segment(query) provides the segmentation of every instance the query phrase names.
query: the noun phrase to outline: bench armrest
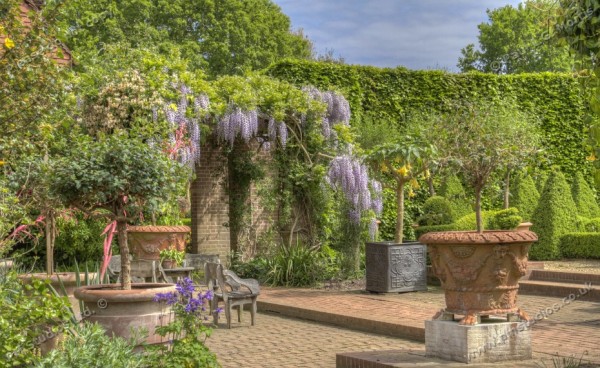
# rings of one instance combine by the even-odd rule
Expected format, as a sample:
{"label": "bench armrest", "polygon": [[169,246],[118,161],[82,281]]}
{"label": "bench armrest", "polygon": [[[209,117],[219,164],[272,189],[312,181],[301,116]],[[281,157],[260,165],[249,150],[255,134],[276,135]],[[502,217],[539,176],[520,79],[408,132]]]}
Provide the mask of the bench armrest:
{"label": "bench armrest", "polygon": [[229,270],[223,270],[223,273],[226,278],[225,283],[229,285],[232,289],[238,291],[241,287],[245,287],[250,290],[251,294],[260,294],[260,289],[259,282],[255,279],[243,279],[236,275],[233,271]]}

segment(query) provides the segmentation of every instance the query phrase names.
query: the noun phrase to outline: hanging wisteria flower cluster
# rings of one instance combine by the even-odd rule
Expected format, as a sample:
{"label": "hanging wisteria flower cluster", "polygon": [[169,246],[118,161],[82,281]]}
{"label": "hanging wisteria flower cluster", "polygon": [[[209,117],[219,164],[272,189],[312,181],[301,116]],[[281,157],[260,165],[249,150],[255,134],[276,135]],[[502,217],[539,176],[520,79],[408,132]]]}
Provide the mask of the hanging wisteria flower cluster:
{"label": "hanging wisteria flower cluster", "polygon": [[228,142],[232,147],[238,134],[239,134],[245,142],[247,142],[258,133],[258,114],[256,110],[245,111],[239,107],[232,105],[230,105],[227,113],[220,118],[217,125],[217,134],[220,139],[227,142]]}
{"label": "hanging wisteria flower cluster", "polygon": [[[350,155],[342,155],[335,158],[331,161],[326,179],[332,187],[341,189],[347,199],[352,207],[349,213],[350,220],[356,224],[360,223],[361,216],[363,211],[373,210],[378,217],[381,213],[382,209],[382,192],[380,183],[369,179],[368,170],[366,166]],[[373,218],[369,226],[369,231],[372,238],[374,238],[377,228],[376,220]],[[372,195],[370,190],[369,185],[374,190]]]}
{"label": "hanging wisteria flower cluster", "polygon": [[[192,96],[192,91],[189,87],[182,83],[173,83],[172,87],[178,91],[180,100],[176,103],[167,103],[163,106],[166,119],[172,129],[169,135],[169,144],[167,148],[167,152],[171,158],[178,159],[181,163],[193,166],[199,160],[200,154],[200,130],[198,118],[190,118],[187,113],[190,98],[194,100],[194,108],[196,115],[200,115],[208,110],[210,103],[208,97],[204,93],[196,97]],[[155,108],[153,112],[153,118],[156,122],[158,118],[158,112]]]}
{"label": "hanging wisteria flower cluster", "polygon": [[274,118],[270,117],[268,124],[268,134],[269,138],[272,142],[276,142],[278,136],[279,137],[282,147],[286,147],[288,135],[287,127],[285,123],[281,122],[276,122]]}
{"label": "hanging wisteria flower cluster", "polygon": [[327,105],[327,110],[325,115],[322,119],[322,133],[327,139],[331,138],[335,138],[335,131],[332,129],[335,124],[340,124],[349,125],[351,114],[350,106],[345,97],[332,91],[328,91],[322,92],[313,87],[304,87],[303,91],[309,95],[313,99],[323,102]]}

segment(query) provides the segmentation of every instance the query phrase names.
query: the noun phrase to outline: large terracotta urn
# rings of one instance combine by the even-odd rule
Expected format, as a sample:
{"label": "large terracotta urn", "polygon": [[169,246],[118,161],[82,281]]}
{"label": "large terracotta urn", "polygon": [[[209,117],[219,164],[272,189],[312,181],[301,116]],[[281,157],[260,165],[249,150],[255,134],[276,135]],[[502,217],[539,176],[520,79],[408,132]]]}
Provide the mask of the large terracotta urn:
{"label": "large terracotta urn", "polygon": [[128,239],[128,243],[130,247],[130,252],[138,259],[160,260],[160,251],[166,249],[176,249],[179,251],[185,251],[187,237],[191,230],[189,226],[158,226],[150,225],[148,226],[128,226],[127,231]]}
{"label": "large terracotta urn", "polygon": [[75,297],[84,302],[85,320],[92,323],[97,322],[105,328],[108,335],[115,335],[128,339],[136,335],[136,331],[145,330],[148,334],[144,343],[153,344],[166,342],[161,336],[155,333],[156,327],[168,324],[171,318],[170,307],[153,300],[158,293],[175,292],[175,284],[155,283],[146,283],[136,284],[131,284],[131,290],[122,290],[119,284],[106,284],[86,286],[76,289],[74,293]]}
{"label": "large terracotta urn", "polygon": [[454,319],[454,314],[464,315],[459,324],[468,325],[476,324],[484,316],[505,314],[509,320],[514,318],[528,320],[527,315],[516,305],[519,279],[526,274],[529,248],[537,239],[537,234],[527,231],[486,231],[482,233],[474,232],[432,232],[420,236],[419,242],[427,245],[434,274],[440,279],[445,294],[446,308],[437,313],[434,319]]}

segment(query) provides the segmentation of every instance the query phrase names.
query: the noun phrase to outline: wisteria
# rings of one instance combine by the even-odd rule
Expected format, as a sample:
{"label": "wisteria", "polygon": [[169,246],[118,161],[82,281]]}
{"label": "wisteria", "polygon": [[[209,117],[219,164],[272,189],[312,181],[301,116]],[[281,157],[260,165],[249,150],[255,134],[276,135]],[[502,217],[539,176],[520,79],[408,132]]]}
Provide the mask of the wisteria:
{"label": "wisteria", "polygon": [[258,114],[256,110],[245,111],[236,106],[229,106],[229,112],[223,116],[219,120],[217,127],[217,133],[218,137],[233,146],[236,136],[240,135],[245,142],[247,142],[258,133]]}
{"label": "wisteria", "polygon": [[311,98],[323,102],[327,105],[327,110],[325,115],[322,120],[322,133],[327,138],[335,138],[335,131],[332,129],[335,124],[340,124],[349,125],[351,115],[349,102],[343,96],[332,91],[322,92],[313,87],[304,87],[303,91],[307,93]]}
{"label": "wisteria", "polygon": [[285,148],[287,143],[288,133],[286,124],[282,122],[277,122],[272,116],[268,122],[267,132],[270,142],[276,142],[278,136],[282,146]]}
{"label": "wisteria", "polygon": [[[200,156],[200,133],[199,120],[195,118],[190,118],[187,113],[189,105],[188,101],[193,98],[191,89],[182,83],[172,83],[172,87],[178,91],[179,97],[177,104],[171,103],[164,104],[164,111],[165,117],[168,123],[173,130],[169,135],[167,151],[171,157],[179,159],[180,162],[193,166]],[[209,106],[209,101],[207,95],[203,94],[194,99],[194,109],[197,114],[207,110]],[[153,108],[153,118],[156,122],[158,118],[158,110]]]}
{"label": "wisteria", "polygon": [[381,182],[374,180],[371,181],[371,186],[373,190],[372,208],[376,215],[377,216],[381,216],[381,215],[383,211],[383,194]]}

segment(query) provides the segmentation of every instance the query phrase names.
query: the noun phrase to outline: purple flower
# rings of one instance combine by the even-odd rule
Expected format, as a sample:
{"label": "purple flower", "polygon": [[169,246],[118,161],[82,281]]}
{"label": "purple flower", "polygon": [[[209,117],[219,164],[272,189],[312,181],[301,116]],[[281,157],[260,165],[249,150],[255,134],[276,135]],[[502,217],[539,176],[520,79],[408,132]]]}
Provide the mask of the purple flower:
{"label": "purple flower", "polygon": [[174,292],[168,292],[166,293],[159,293],[155,295],[154,301],[159,302],[166,302],[167,305],[172,305],[178,302],[178,297],[176,293]]}
{"label": "purple flower", "polygon": [[183,297],[187,298],[191,298],[194,291],[195,291],[195,286],[193,285],[193,281],[189,278],[187,277],[182,280],[178,281],[177,286],[176,284],[176,289]]}

